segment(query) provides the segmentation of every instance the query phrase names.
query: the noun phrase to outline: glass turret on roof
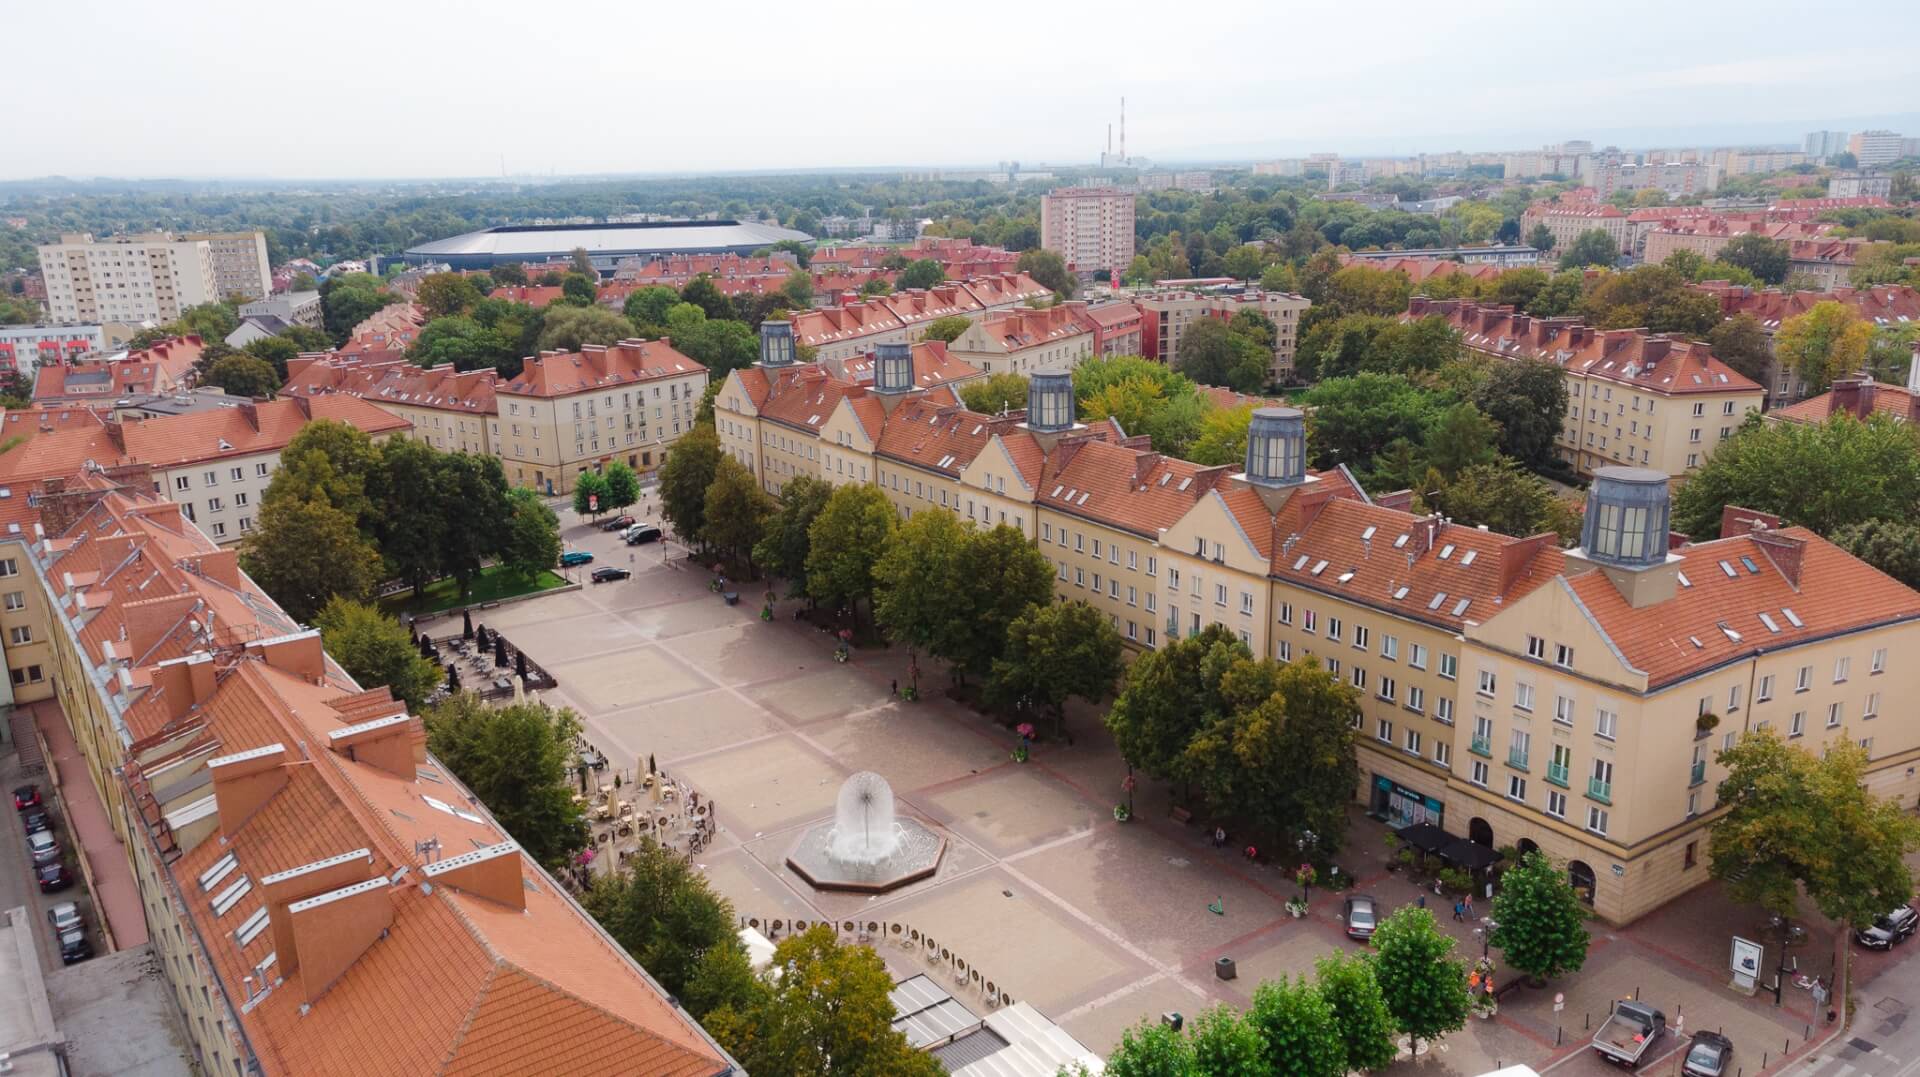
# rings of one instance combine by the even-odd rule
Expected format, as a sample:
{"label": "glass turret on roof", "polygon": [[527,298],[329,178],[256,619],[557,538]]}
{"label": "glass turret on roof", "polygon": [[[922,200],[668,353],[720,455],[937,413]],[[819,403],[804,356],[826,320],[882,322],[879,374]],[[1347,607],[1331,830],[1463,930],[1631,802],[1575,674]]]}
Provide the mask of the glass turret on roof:
{"label": "glass turret on roof", "polygon": [[1597,470],[1589,493],[1582,534],[1582,550],[1592,560],[1625,568],[1643,568],[1665,562],[1668,551],[1670,500],[1668,477],[1662,472],[1642,468],[1606,467]]}

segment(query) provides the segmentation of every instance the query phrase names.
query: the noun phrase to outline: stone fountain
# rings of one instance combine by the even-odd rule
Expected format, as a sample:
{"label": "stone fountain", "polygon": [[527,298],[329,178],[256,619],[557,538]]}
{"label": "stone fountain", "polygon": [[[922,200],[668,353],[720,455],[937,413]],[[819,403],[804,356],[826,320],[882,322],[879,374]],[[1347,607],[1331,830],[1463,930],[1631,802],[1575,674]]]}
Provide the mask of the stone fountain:
{"label": "stone fountain", "polygon": [[787,865],[815,888],[876,893],[891,890],[933,874],[946,847],[944,838],[917,820],[897,817],[892,790],[884,778],[870,771],[851,775],[839,790],[834,819],[806,829],[787,858]]}

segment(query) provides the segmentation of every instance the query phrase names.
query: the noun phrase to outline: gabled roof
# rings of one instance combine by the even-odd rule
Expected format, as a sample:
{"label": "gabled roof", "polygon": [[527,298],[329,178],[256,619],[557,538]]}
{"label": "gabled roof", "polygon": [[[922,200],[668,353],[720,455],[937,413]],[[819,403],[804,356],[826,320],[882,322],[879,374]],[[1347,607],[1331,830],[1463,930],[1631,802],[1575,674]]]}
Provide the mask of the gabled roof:
{"label": "gabled roof", "polygon": [[400,405],[464,414],[498,414],[495,390],[497,376],[492,367],[460,372],[447,363],[426,370],[405,361],[362,362],[329,355],[311,358],[303,356],[290,363],[289,379],[279,392],[289,396],[318,397],[335,393],[357,397],[378,404]]}
{"label": "gabled roof", "polygon": [[1437,300],[1414,296],[1403,319],[1440,316],[1461,333],[1464,345],[1483,354],[1509,359],[1533,359],[1551,362],[1569,372],[1629,385],[1646,392],[1665,395],[1699,393],[1764,393],[1763,388],[1712,356],[1707,344],[1680,340],[1639,329],[1596,330],[1572,318],[1536,318],[1520,314],[1512,307],[1451,299]]}
{"label": "gabled roof", "polygon": [[496,386],[496,393],[513,396],[556,397],[705,372],[704,365],[673,348],[670,341],[631,339],[609,346],[589,345],[575,353],[543,352],[540,356],[526,360],[520,375],[511,381]]}
{"label": "gabled roof", "polygon": [[916,399],[901,404],[888,416],[875,451],[877,456],[956,478],[979,455],[994,435],[1009,433],[1017,427],[1023,416],[990,416],[968,411],[956,405],[925,399]]}
{"label": "gabled roof", "polygon": [[1153,539],[1180,520],[1197,501],[1237,469],[1229,466],[1206,467],[1094,436],[1085,436],[1056,443],[1039,482],[1037,501],[1051,509]]}
{"label": "gabled roof", "polygon": [[[984,377],[984,371],[950,353],[948,344],[939,340],[923,340],[913,344],[910,351],[915,386],[926,388]],[[837,376],[869,385],[873,383],[876,354],[870,350],[856,356],[836,361],[823,361]]]}

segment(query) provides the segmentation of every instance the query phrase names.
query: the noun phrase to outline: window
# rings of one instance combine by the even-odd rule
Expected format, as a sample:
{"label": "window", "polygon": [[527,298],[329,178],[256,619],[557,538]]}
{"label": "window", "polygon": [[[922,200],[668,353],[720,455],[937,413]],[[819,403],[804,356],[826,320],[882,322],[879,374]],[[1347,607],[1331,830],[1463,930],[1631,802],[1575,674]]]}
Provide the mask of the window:
{"label": "window", "polygon": [[1365,690],[1367,679],[1367,671],[1362,667],[1355,666],[1351,672],[1351,677],[1352,683],[1355,688]]}
{"label": "window", "polygon": [[1315,611],[1309,610],[1302,610],[1301,629],[1309,634],[1315,632],[1317,620]]}
{"label": "window", "polygon": [[1540,637],[1529,635],[1526,638],[1527,657],[1544,661],[1546,647],[1546,641]]}
{"label": "window", "polygon": [[1568,746],[1555,744],[1552,750],[1552,757],[1547,770],[1547,782],[1565,787],[1568,783],[1571,759],[1571,751]]}
{"label": "window", "polygon": [[1435,719],[1445,724],[1451,725],[1453,721],[1453,706],[1454,702],[1451,696],[1443,695],[1436,698],[1434,714]]}
{"label": "window", "polygon": [[1557,694],[1555,701],[1554,721],[1559,724],[1571,726],[1573,722],[1574,708],[1575,704],[1572,698]]}
{"label": "window", "polygon": [[1227,605],[1228,593],[1228,589],[1226,585],[1222,584],[1216,584],[1215,605],[1223,607]]}
{"label": "window", "polygon": [[1356,625],[1354,629],[1352,645],[1357,649],[1368,649],[1370,632],[1365,626]]}
{"label": "window", "polygon": [[1698,840],[1689,842],[1684,846],[1683,855],[1683,870],[1695,867],[1697,863]]}
{"label": "window", "polygon": [[236,507],[246,507],[249,503],[249,495],[246,491],[238,492],[234,495],[234,503]]}
{"label": "window", "polygon": [[1413,669],[1422,670],[1427,669],[1427,650],[1424,645],[1409,642],[1408,663]]}
{"label": "window", "polygon": [[1285,625],[1291,625],[1293,622],[1293,613],[1291,603],[1281,603],[1279,608],[1278,619],[1278,623]]}
{"label": "window", "polygon": [[243,477],[243,469],[236,467],[230,468],[229,476],[231,480],[237,482],[242,481]]}
{"label": "window", "polygon": [[1424,689],[1417,685],[1410,685],[1408,690],[1406,704],[1407,709],[1417,713],[1424,710]]}
{"label": "window", "polygon": [[1157,556],[1150,555],[1147,560],[1146,574],[1151,577],[1157,575]]}
{"label": "window", "polygon": [[1837,701],[1829,704],[1827,712],[1826,727],[1830,729],[1839,727],[1843,720],[1843,704]]}
{"label": "window", "polygon": [[4,605],[6,610],[19,610],[24,608],[24,591],[6,592]]}
{"label": "window", "polygon": [[216,497],[209,499],[207,507],[209,512],[221,512],[224,506],[221,498]]}
{"label": "window", "polygon": [[1862,715],[1862,720],[1868,720],[1877,716],[1880,697],[1880,692],[1874,692],[1867,695]]}
{"label": "window", "polygon": [[1573,648],[1563,644],[1556,644],[1555,665],[1564,668],[1571,668],[1573,664]]}
{"label": "window", "polygon": [[1391,703],[1397,699],[1397,685],[1392,677],[1383,677],[1379,679],[1378,694],[1380,698]]}
{"label": "window", "polygon": [[1507,792],[1508,799],[1524,802],[1526,795],[1526,779],[1516,775],[1509,775],[1509,784]]}
{"label": "window", "polygon": [[1567,799],[1566,794],[1549,789],[1546,796],[1546,813],[1552,817],[1564,819],[1566,810]]}
{"label": "window", "polygon": [[1051,524],[1042,522],[1042,541],[1047,542],[1051,542],[1053,537]]}
{"label": "window", "polygon": [[1383,635],[1380,652],[1382,657],[1392,660],[1398,659],[1398,641],[1396,637],[1389,635]]}
{"label": "window", "polygon": [[1885,647],[1873,651],[1871,662],[1870,675],[1877,675],[1884,672],[1887,653]]}
{"label": "window", "polygon": [[175,476],[175,489],[181,491],[190,490],[190,476],[184,475]]}
{"label": "window", "polygon": [[1790,738],[1803,736],[1806,715],[1804,711],[1794,712],[1790,719],[1789,732]]}
{"label": "window", "polygon": [[1527,768],[1530,752],[1530,732],[1522,729],[1513,729],[1510,734],[1509,764],[1523,770]]}
{"label": "window", "polygon": [[1759,678],[1756,695],[1756,703],[1772,700],[1774,679],[1772,675],[1766,675]]}
{"label": "window", "polygon": [[1844,683],[1848,678],[1850,671],[1850,657],[1842,657],[1836,660],[1833,678],[1833,683]]}
{"label": "window", "polygon": [[[1180,573],[1178,568],[1170,566],[1168,576],[1169,587],[1171,591],[1178,592],[1180,589]],[[1062,534],[1063,540],[1065,535],[1065,531],[1063,529]]]}
{"label": "window", "polygon": [[1277,659],[1284,662],[1291,661],[1291,648],[1290,641],[1284,640],[1280,640],[1276,642],[1276,655]]}
{"label": "window", "polygon": [[216,522],[212,524],[212,536],[216,538],[224,537],[226,533],[226,525],[222,522]]}
{"label": "window", "polygon": [[1484,756],[1490,756],[1491,752],[1490,747],[1493,727],[1491,719],[1479,715],[1475,720],[1474,732],[1470,746],[1471,751]]}
{"label": "window", "polygon": [[1614,769],[1611,761],[1606,759],[1596,759],[1593,767],[1588,789],[1588,796],[1604,803],[1609,803]]}
{"label": "window", "polygon": [[1741,705],[1741,687],[1737,684],[1730,686],[1726,711],[1730,714],[1739,710]]}
{"label": "window", "polygon": [[1376,735],[1378,739],[1384,742],[1391,743],[1393,739],[1393,726],[1391,721],[1384,719],[1380,719],[1377,723],[1377,730]]}
{"label": "window", "polygon": [[1339,618],[1329,617],[1327,621],[1326,637],[1330,640],[1338,642],[1342,639],[1343,631],[1343,624]]}
{"label": "window", "polygon": [[1440,738],[1435,741],[1433,759],[1436,764],[1442,767],[1450,767],[1450,745],[1444,738]]}
{"label": "window", "polygon": [[1457,656],[1444,653],[1439,656],[1439,675],[1447,679],[1455,679],[1457,675]]}
{"label": "window", "polygon": [[1797,673],[1796,682],[1796,692],[1805,692],[1810,689],[1812,666],[1801,666]]}
{"label": "window", "polygon": [[1601,708],[1596,710],[1596,735],[1610,740],[1616,738],[1618,714],[1615,712]]}
{"label": "window", "polygon": [[40,665],[30,665],[23,668],[10,669],[12,682],[15,686],[33,683],[40,683],[43,679],[43,673]]}
{"label": "window", "polygon": [[1597,834],[1606,836],[1608,828],[1608,812],[1596,806],[1590,806],[1588,810],[1587,829]]}
{"label": "window", "polygon": [[1486,763],[1476,760],[1472,762],[1470,779],[1473,784],[1484,788],[1487,784],[1489,769]]}
{"label": "window", "polygon": [[1251,615],[1254,611],[1254,601],[1252,593],[1248,591],[1242,591],[1240,594],[1240,612],[1244,615]]}
{"label": "window", "polygon": [[206,471],[203,476],[204,483],[208,486],[214,486],[218,484],[219,479],[216,471]]}
{"label": "window", "polygon": [[32,642],[32,630],[30,626],[17,626],[10,629],[9,635],[10,643],[16,645],[26,644]]}
{"label": "window", "polygon": [[1514,705],[1518,710],[1533,711],[1535,692],[1533,684],[1515,683],[1515,698]]}
{"label": "window", "polygon": [[1496,677],[1493,671],[1481,668],[1478,673],[1478,694],[1490,698],[1494,696],[1496,685]]}

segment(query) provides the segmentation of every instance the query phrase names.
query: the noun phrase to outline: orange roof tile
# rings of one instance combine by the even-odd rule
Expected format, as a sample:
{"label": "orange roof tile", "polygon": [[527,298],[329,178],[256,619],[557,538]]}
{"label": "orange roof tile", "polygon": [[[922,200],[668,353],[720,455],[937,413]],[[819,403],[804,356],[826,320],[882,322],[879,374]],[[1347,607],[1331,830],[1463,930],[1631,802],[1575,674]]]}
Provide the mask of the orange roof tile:
{"label": "orange roof tile", "polygon": [[544,352],[539,357],[527,359],[520,375],[511,381],[497,385],[495,393],[516,396],[555,397],[704,372],[706,366],[674,349],[668,340],[651,341],[632,338],[610,346],[590,345],[574,353]]}

